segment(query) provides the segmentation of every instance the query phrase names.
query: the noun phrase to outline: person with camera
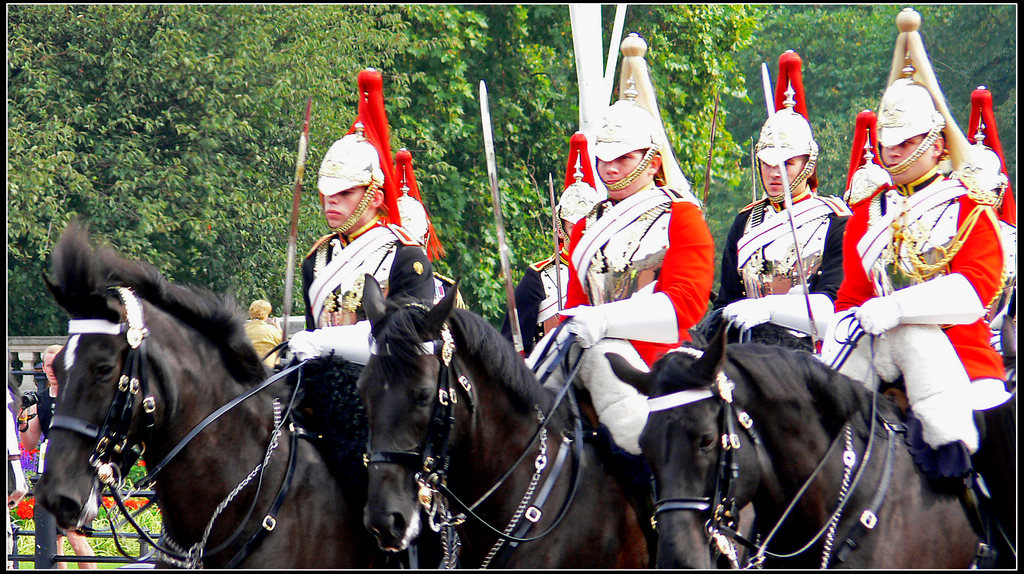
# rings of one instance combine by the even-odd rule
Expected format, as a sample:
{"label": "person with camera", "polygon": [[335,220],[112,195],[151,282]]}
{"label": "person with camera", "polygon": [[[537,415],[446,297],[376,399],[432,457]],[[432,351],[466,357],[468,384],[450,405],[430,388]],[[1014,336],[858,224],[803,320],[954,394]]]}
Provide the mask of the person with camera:
{"label": "person with camera", "polygon": [[[25,393],[22,402],[23,407],[22,414],[19,418],[19,430],[21,434],[21,449],[28,451],[40,446],[40,473],[45,465],[44,455],[45,443],[52,419],[59,390],[59,385],[53,366],[56,356],[62,349],[62,345],[51,345],[45,349],[42,355],[42,368],[47,382],[46,391],[38,394],[30,392]],[[65,535],[77,556],[96,556],[86,536],[76,529],[65,530],[58,528],[56,543],[58,555],[63,555],[63,539]],[[86,562],[78,562],[78,569],[97,569],[96,563]],[[66,562],[58,562],[58,568],[64,569],[68,566]],[[46,512],[42,507],[36,506],[35,512]]]}

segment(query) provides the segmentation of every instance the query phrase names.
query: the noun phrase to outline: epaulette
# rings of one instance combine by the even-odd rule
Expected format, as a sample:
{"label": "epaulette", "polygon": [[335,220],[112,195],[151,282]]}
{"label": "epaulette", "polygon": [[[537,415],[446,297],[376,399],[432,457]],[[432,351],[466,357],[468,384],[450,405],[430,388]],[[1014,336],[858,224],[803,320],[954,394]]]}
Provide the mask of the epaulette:
{"label": "epaulette", "polygon": [[554,258],[553,256],[531,264],[530,267],[531,268],[538,272],[540,272],[547,266],[553,262]]}
{"label": "epaulette", "polygon": [[434,276],[446,284],[451,285],[455,285],[455,280],[439,273],[435,271],[433,274]]}
{"label": "epaulette", "polygon": [[836,215],[843,216],[848,216],[852,215],[852,212],[847,204],[837,197],[831,196],[818,196],[825,204],[831,208]]}
{"label": "epaulette", "polygon": [[757,205],[768,201],[768,198],[762,198],[760,199],[748,204],[741,209],[740,208],[740,213],[753,209]]}
{"label": "epaulette", "polygon": [[305,258],[312,256],[316,252],[319,247],[336,236],[336,233],[331,233],[321,237],[321,238],[316,241],[306,255]]}
{"label": "epaulette", "polygon": [[409,232],[399,225],[391,224],[386,225],[393,231],[403,245],[412,246],[423,246],[423,244],[414,238]]}

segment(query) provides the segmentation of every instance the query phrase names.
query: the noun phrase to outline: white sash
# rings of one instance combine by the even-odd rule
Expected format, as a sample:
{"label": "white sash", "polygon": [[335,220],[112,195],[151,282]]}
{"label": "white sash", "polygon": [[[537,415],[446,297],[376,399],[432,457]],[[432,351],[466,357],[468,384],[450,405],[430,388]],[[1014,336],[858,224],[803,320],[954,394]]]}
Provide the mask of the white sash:
{"label": "white sash", "polygon": [[[789,216],[783,211],[776,213],[772,210],[771,221],[766,222],[765,229],[742,236],[737,245],[737,268],[741,268],[755,251],[764,246],[772,243],[784,235],[792,233],[789,224]],[[817,198],[813,198],[794,204],[791,208],[795,227],[798,229],[805,224],[816,219],[826,216],[834,211],[832,207]],[[766,206],[766,211],[772,208]]]}
{"label": "white sash", "polygon": [[[892,223],[903,212],[890,206],[886,214],[871,222],[865,234],[857,243],[857,250],[860,257],[862,266],[870,278],[872,268],[884,249],[891,243],[893,231]],[[969,191],[956,180],[944,180],[917,192],[906,199],[906,213],[905,220],[908,224],[919,219],[931,210],[965,194]],[[888,192],[879,199],[887,202]]]}
{"label": "white sash", "polygon": [[664,189],[655,187],[637,193],[613,205],[596,221],[594,226],[587,228],[573,251],[572,260],[581,283],[586,284],[587,271],[598,250],[606,244],[614,235],[630,225],[644,213],[661,205],[670,204],[672,200]]}
{"label": "white sash", "polygon": [[342,256],[333,258],[313,280],[310,286],[310,299],[313,306],[313,318],[320,317],[325,302],[330,293],[337,287],[344,278],[349,276],[361,266],[368,255],[385,246],[396,241],[396,235],[388,226],[380,226],[371,229],[358,237],[343,249]]}

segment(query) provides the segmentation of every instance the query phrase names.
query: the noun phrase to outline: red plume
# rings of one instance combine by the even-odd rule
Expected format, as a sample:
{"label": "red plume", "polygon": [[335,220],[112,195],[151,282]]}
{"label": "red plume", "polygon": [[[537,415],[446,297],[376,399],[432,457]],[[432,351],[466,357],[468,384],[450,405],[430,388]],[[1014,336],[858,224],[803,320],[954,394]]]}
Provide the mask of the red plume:
{"label": "red plume", "polygon": [[877,140],[877,116],[872,110],[864,110],[857,115],[856,119],[855,130],[846,185],[848,190],[855,173],[865,162],[865,144],[867,144],[872,155],[872,163],[880,165]]}
{"label": "red plume", "polygon": [[408,189],[409,195],[417,200],[422,204],[427,215],[428,232],[426,241],[428,256],[432,261],[444,257],[444,250],[438,238],[425,203],[422,198],[415,177],[412,165],[412,155],[407,149],[401,148],[395,156],[396,172],[400,182],[404,182]]}
{"label": "red plume", "polygon": [[593,162],[589,153],[587,137],[583,133],[578,131],[570,139],[570,148],[566,170],[565,185],[567,189],[571,184],[575,183],[575,177],[577,158],[579,158],[580,166],[583,176],[582,180],[592,187],[596,187],[594,172]]}
{"label": "red plume", "polygon": [[[985,125],[983,131],[984,137],[983,144],[993,150],[1000,159],[1002,173],[1009,179],[1004,156],[999,137],[993,109],[992,95],[984,86],[980,86],[972,92],[971,101],[971,112],[967,136],[971,144],[977,143],[975,137],[981,122]],[[1000,210],[1000,219],[1016,226],[1016,206],[1011,186],[1007,182],[1007,187]]]}
{"label": "red plume", "polygon": [[796,103],[793,109],[809,121],[801,71],[802,61],[799,55],[792,50],[788,50],[779,57],[779,73],[775,93],[776,112],[785,108],[786,92],[791,84],[795,93],[793,97]]}
{"label": "red plume", "polygon": [[[362,122],[367,140],[377,149],[385,179],[383,187],[384,201],[387,211],[386,221],[400,226],[401,220],[397,201],[399,196],[398,186],[393,167],[389,129],[384,103],[382,87],[382,78],[379,72],[371,67],[360,72],[358,76],[359,98],[357,122]],[[355,132],[355,122],[348,132]]]}

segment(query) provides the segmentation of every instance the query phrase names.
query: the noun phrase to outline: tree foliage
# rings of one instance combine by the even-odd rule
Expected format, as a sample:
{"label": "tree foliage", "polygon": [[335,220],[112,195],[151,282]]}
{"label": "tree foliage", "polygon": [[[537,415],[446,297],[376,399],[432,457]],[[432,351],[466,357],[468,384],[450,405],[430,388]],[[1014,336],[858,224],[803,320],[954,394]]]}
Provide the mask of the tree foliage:
{"label": "tree foliage", "polygon": [[[8,323],[11,334],[41,335],[63,333],[65,316],[49,299],[42,284],[51,248],[71,218],[86,219],[97,238],[112,244],[127,256],[151,262],[172,279],[234,294],[242,303],[259,296],[282,306],[297,145],[306,98],[314,98],[297,244],[299,257],[327,229],[316,198],[316,171],[329,145],[348,131],[356,112],[356,74],[365,67],[381,69],[394,149],[409,148],[428,209],[447,252],[437,269],[457,279],[471,308],[497,323],[506,306],[480,124],[479,82],[487,82],[506,229],[516,281],[528,264],[551,251],[548,173],[559,183],[578,116],[576,77],[568,9],[563,5],[11,5],[8,14]],[[812,124],[823,151],[820,170],[824,193],[841,194],[853,119],[860,109],[877,107],[895,40],[895,6],[630,5],[624,32],[637,32],[649,42],[648,60],[671,144],[695,192],[702,194],[715,94],[720,96],[707,218],[720,246],[733,215],[750,197],[749,145],[763,121],[759,66],[791,47],[803,56]],[[956,118],[966,128],[970,91],[978,84],[988,84],[996,100],[1000,134],[1015,178],[1016,6],[921,6],[923,35]],[[302,314],[298,278],[292,288],[292,314]]]}

